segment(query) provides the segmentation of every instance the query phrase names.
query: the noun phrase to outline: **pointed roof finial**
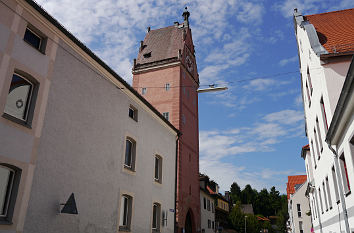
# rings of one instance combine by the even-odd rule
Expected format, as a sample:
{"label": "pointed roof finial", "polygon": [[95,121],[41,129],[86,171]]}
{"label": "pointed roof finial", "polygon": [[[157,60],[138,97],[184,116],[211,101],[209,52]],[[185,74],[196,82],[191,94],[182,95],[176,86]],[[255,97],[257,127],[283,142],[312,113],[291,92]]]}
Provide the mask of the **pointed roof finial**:
{"label": "pointed roof finial", "polygon": [[187,9],[187,7],[185,7],[185,9],[182,15],[184,18],[184,25],[185,27],[189,27],[189,18],[190,14]]}

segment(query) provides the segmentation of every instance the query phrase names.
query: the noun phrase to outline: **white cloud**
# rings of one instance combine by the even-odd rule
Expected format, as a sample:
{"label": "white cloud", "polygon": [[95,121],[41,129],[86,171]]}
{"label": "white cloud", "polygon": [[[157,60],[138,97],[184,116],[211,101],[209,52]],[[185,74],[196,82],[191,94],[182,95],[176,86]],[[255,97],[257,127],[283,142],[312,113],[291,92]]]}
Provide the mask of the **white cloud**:
{"label": "white cloud", "polygon": [[262,17],[264,13],[264,8],[261,4],[257,4],[250,2],[246,1],[248,2],[241,2],[240,5],[241,10],[237,14],[237,19],[242,22],[247,23],[253,22],[257,24],[258,24],[262,22]]}
{"label": "white cloud", "polygon": [[260,79],[255,79],[250,81],[249,84],[244,86],[244,88],[249,89],[256,91],[262,91],[267,89],[272,86],[276,84],[276,81],[272,79],[266,79],[258,78]]}
{"label": "white cloud", "polygon": [[292,125],[304,120],[304,115],[302,111],[291,110],[287,109],[289,110],[284,110],[266,115],[263,119],[267,121],[268,122],[274,122],[282,124]]}
{"label": "white cloud", "polygon": [[303,104],[302,94],[299,94],[295,99],[294,101],[296,106],[302,106]]}
{"label": "white cloud", "polygon": [[293,56],[293,57],[282,59],[279,63],[280,66],[284,66],[288,64],[289,63],[295,62],[298,61],[298,56]]}

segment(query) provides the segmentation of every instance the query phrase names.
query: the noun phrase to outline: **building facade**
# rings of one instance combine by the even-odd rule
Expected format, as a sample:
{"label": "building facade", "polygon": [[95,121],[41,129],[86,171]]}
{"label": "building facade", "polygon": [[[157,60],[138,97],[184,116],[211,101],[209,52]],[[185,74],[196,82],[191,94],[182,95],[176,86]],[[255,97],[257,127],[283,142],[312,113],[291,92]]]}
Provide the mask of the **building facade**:
{"label": "building facade", "polygon": [[210,233],[215,232],[216,228],[215,219],[215,202],[213,197],[211,194],[211,189],[209,186],[209,180],[208,176],[200,175],[200,205],[201,209],[200,213],[201,231],[203,233]]}
{"label": "building facade", "polygon": [[[134,232],[140,233],[153,232],[174,232],[176,148],[177,148],[178,130],[148,102],[91,51],[32,0],[0,1],[0,206],[0,232],[13,233],[95,232],[99,233]],[[77,208],[68,208],[63,214],[63,205],[73,192]]]}
{"label": "building facade", "polygon": [[309,140],[309,152],[303,153],[308,180],[309,199],[312,211],[312,219],[315,232],[350,232],[354,230],[353,221],[349,221],[354,214],[350,186],[353,182],[353,154],[348,151],[342,155],[341,151],[336,152],[336,147],[328,146],[325,139],[334,116],[338,101],[349,67],[354,49],[354,31],[352,26],[354,21],[354,9],[345,10],[312,15],[302,16],[295,8],[294,17],[294,25],[297,42],[301,74],[301,81],[306,127],[306,134]]}
{"label": "building facade", "polygon": [[290,198],[288,201],[289,223],[290,221],[289,227],[290,225],[290,232],[295,233],[302,233],[311,232],[312,223],[311,221],[311,217],[307,214],[311,213],[310,210],[309,201],[307,197],[305,195],[307,188],[307,181],[302,184],[295,185],[295,193],[291,194],[290,193]]}
{"label": "building facade", "polygon": [[173,26],[152,30],[149,28],[144,40],[140,44],[138,56],[134,61],[133,72],[133,87],[172,123],[181,133],[178,142],[177,181],[176,220],[177,232],[200,232],[200,200],[199,177],[199,144],[198,121],[198,97],[197,90],[199,86],[199,80],[196,62],[195,53],[189,21],[189,11],[183,12],[184,22],[180,25],[177,21]]}

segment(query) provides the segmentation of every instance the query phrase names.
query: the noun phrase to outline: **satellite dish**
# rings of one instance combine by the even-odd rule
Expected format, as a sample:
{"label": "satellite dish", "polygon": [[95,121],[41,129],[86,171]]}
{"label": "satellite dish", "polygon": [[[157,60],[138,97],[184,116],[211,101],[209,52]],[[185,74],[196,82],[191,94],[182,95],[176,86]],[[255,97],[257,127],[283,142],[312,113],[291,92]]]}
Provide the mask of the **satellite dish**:
{"label": "satellite dish", "polygon": [[64,204],[60,204],[61,206],[63,205],[63,207],[60,211],[60,213],[70,214],[74,214],[77,215],[78,213],[78,212],[75,199],[74,194],[75,193],[72,193],[66,203]]}

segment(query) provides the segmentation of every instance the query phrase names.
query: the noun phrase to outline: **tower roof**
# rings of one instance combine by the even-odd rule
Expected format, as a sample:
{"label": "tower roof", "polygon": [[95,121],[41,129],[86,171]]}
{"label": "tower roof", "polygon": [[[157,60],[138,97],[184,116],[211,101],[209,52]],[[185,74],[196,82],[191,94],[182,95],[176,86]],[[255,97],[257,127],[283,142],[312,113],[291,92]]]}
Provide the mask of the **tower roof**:
{"label": "tower roof", "polygon": [[346,53],[354,51],[354,36],[353,38],[354,30],[354,8],[350,9],[325,13],[310,15],[305,16],[305,19],[311,23],[315,27],[320,42],[325,49],[330,53]]}
{"label": "tower roof", "polygon": [[179,50],[183,51],[184,42],[184,38],[185,28],[180,26],[176,23],[177,25],[149,31],[146,35],[138,54],[137,61],[137,66],[150,63],[172,59],[177,59],[179,54]]}

